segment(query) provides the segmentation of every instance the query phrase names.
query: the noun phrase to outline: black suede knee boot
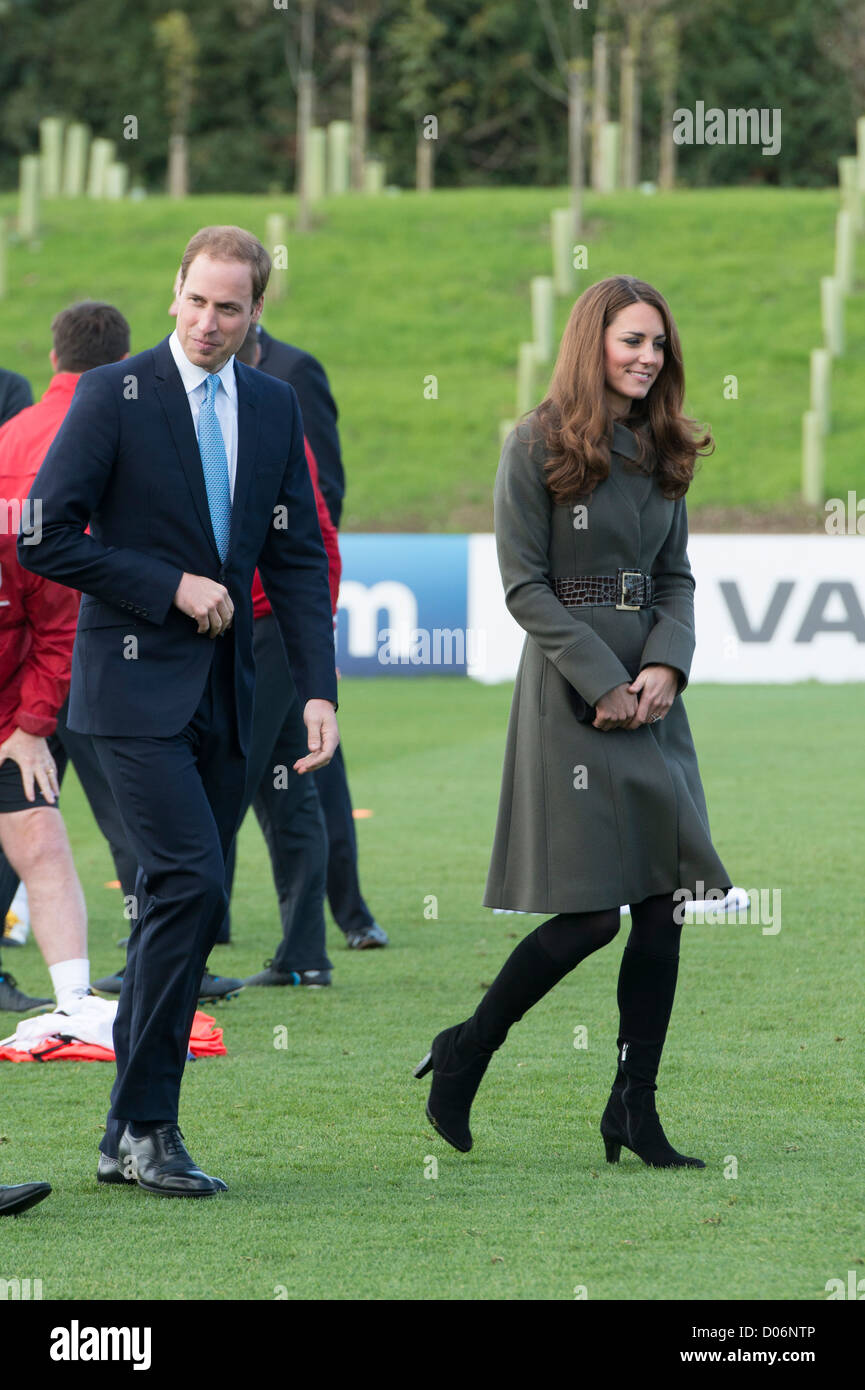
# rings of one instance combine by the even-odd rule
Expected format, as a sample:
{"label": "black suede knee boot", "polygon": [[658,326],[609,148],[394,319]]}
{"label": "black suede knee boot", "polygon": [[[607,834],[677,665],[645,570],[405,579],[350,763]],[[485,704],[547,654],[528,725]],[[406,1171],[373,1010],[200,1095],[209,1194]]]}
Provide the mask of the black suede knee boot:
{"label": "black suede knee boot", "polygon": [[619,1066],[608,1103],[601,1120],[601,1130],[608,1162],[617,1162],[623,1145],[639,1156],[647,1165],[655,1167],[706,1167],[702,1160],[680,1154],[667,1141],[655,1108],[656,1080],[673,1005],[678,972],[678,956],[652,954],[627,945],[623,954],[618,990],[620,1025],[618,1044]]}
{"label": "black suede knee boot", "polygon": [[[446,1141],[463,1153],[473,1147],[468,1114],[493,1052],[503,1044],[511,1025],[516,1022],[586,956],[611,940],[618,928],[618,909],[614,914],[560,914],[525,937],[513,951],[469,1019],[436,1035],[429,1053],[413,1071],[419,1079],[433,1069],[433,1082],[425,1111],[429,1120]],[[545,941],[552,945],[555,955],[546,948]]]}

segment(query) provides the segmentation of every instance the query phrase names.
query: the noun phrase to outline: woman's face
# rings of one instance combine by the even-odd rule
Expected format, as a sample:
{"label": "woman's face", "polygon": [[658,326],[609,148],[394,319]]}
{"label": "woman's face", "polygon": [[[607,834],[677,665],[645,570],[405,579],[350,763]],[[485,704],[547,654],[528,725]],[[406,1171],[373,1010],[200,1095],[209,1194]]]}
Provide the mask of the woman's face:
{"label": "woman's face", "polygon": [[663,367],[666,338],[662,316],[656,308],[642,301],[626,307],[620,311],[605,330],[605,343],[606,397],[614,415],[627,415],[634,400],[643,400]]}

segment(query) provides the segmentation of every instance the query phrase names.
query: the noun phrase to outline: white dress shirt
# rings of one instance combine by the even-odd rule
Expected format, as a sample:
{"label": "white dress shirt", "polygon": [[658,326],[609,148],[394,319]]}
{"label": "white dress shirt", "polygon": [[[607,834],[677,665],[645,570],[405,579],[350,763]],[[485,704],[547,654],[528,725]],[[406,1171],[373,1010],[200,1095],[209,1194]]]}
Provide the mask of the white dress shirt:
{"label": "white dress shirt", "polygon": [[[233,354],[216,374],[220,377],[221,386],[217,389],[214,400],[216,414],[224,441],[228,466],[230,494],[233,503],[237,463],[238,415],[238,399]],[[207,368],[191,363],[181,347],[176,329],[170,334],[169,345],[187,395],[195,431],[198,438],[200,411],[206,397],[206,378],[211,374]]]}

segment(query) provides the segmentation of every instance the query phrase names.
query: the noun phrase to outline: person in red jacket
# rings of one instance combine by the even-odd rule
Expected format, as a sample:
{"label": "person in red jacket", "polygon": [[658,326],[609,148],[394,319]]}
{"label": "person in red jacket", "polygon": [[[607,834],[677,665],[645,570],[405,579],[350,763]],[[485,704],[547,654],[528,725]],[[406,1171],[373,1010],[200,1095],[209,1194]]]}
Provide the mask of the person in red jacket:
{"label": "person in red jacket", "polygon": [[[33,933],[50,972],[58,1009],[70,1013],[89,991],[86,909],[59,804],[57,715],[68,693],[79,602],[78,593],[20,567],[16,547],[19,531],[25,544],[39,542],[41,526],[39,498],[27,498],[43,459],[66,414],[81,372],[99,361],[101,346],[110,339],[116,360],[129,352],[129,325],[113,306],[88,302],[63,310],[52,323],[53,347],[50,356],[55,375],[41,401],[23,410],[0,428],[0,708],[0,848],[27,889]],[[7,972],[0,973],[0,1008],[22,1011],[53,1002],[23,995]]]}

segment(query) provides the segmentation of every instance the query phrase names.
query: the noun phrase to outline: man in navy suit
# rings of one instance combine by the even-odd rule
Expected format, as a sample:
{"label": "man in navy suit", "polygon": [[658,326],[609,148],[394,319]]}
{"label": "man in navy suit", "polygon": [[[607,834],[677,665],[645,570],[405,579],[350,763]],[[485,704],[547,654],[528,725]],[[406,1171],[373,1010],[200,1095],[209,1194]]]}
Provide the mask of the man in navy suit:
{"label": "man in navy suit", "polygon": [[83,375],[65,419],[30,492],[42,504],[42,540],[19,550],[22,565],[83,592],[73,659],[68,727],[91,735],[138,862],[137,906],[114,1030],[117,1070],[97,1174],[100,1182],[133,1182],[161,1196],[210,1196],[226,1187],[193,1164],[177,1127],[180,1084],[203,967],[226,910],[225,861],[243,799],[254,685],[252,579],[257,566],[283,637],[302,705],[310,752],[293,765],[300,774],[328,764],[338,743],[336,683],[327,565],[304,448],[300,411],[292,387],[236,362],[234,355],[262,308],[271,261],[260,241],[238,227],[208,227],[195,234],[183,254],[177,328],[154,349]]}

